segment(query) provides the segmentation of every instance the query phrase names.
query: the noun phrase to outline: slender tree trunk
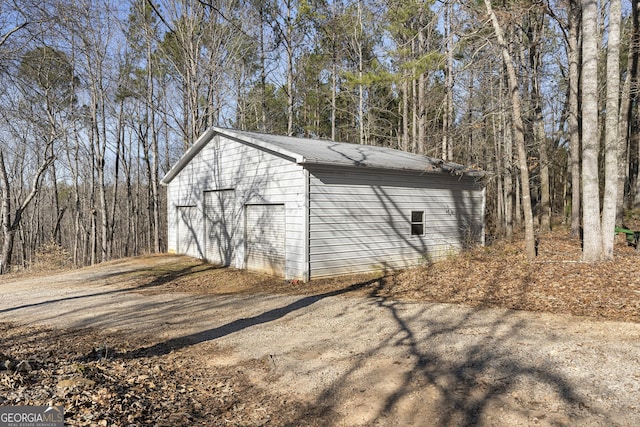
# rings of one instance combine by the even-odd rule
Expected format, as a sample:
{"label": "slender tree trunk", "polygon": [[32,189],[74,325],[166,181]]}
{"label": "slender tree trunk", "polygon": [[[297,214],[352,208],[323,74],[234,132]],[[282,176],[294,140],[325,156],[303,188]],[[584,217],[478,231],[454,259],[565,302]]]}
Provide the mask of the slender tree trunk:
{"label": "slender tree trunk", "polygon": [[111,211],[109,215],[111,219],[109,223],[108,240],[108,258],[112,258],[114,253],[115,234],[116,224],[116,213],[119,196],[118,192],[119,188],[119,178],[122,153],[124,142],[124,101],[121,101],[117,127],[116,132],[116,144],[114,164],[114,175],[111,199]]}
{"label": "slender tree trunk", "polygon": [[264,2],[260,2],[259,12],[260,16],[260,71],[261,115],[257,118],[258,128],[261,132],[266,132],[267,113],[266,86],[266,58],[264,34],[265,28],[267,24]]}
{"label": "slender tree trunk", "polygon": [[[419,136],[418,132],[419,122],[418,81],[419,80],[414,77],[412,79],[412,136],[411,151],[415,153],[419,153]],[[416,44],[413,40],[411,44],[412,50],[414,53],[416,49]],[[414,76],[417,70],[418,69],[414,69]]]}
{"label": "slender tree trunk", "polygon": [[599,144],[598,117],[598,32],[597,28],[598,8],[597,0],[581,0],[582,10],[582,108],[582,188],[583,222],[583,252],[582,259],[587,262],[601,261],[603,254],[600,214],[598,163]]}
{"label": "slender tree trunk", "polygon": [[105,115],[104,105],[101,98],[104,95],[99,92],[98,83],[94,81],[92,109],[92,130],[94,134],[94,141],[96,147],[94,152],[96,156],[96,168],[98,184],[98,193],[100,213],[100,262],[106,262],[108,259],[108,233],[109,227],[107,195],[107,188],[105,172],[106,158],[106,138],[103,138],[101,119]]}
{"label": "slender tree trunk", "polygon": [[[501,138],[502,130],[498,128],[496,116],[494,113],[491,118],[493,141],[495,161],[492,166],[495,172],[496,176],[496,223],[500,225],[499,233],[504,233],[504,205],[503,174],[501,160],[503,156]],[[492,99],[495,99],[493,93],[492,94]],[[492,86],[492,90],[493,92],[493,84]]]}
{"label": "slender tree trunk", "polygon": [[640,42],[640,12],[639,14],[640,1],[636,0],[632,0],[632,27],[630,39],[631,40],[627,57],[627,71],[621,98],[621,103],[619,133],[621,153],[619,172],[617,211],[617,223],[622,225],[625,206],[625,191],[630,180],[631,134],[631,127],[630,125],[634,118],[633,113],[633,107],[637,92],[636,90],[632,91],[632,87],[637,89],[638,57],[638,50]]}
{"label": "slender tree trunk", "polygon": [[609,26],[607,56],[607,81],[605,139],[605,183],[602,216],[602,233],[603,257],[608,260],[613,260],[614,232],[616,217],[618,183],[619,141],[619,99],[620,77],[619,67],[620,47],[621,0],[610,0],[609,13]]}
{"label": "slender tree trunk", "polygon": [[337,136],[336,133],[336,125],[337,103],[337,63],[335,48],[334,46],[334,52],[332,52],[332,77],[331,110],[331,140],[335,141]]}
{"label": "slender tree trunk", "polygon": [[293,6],[291,2],[287,2],[287,13],[286,38],[287,60],[287,112],[288,116],[287,135],[292,136],[294,131],[293,129],[294,119],[294,86],[293,82],[294,72],[294,46],[293,33],[294,27],[293,19],[291,14]]}
{"label": "slender tree trunk", "polygon": [[569,104],[568,127],[570,146],[571,200],[571,235],[574,237],[580,237],[581,213],[581,203],[580,154],[581,150],[580,141],[580,133],[578,116],[579,112],[578,98],[579,86],[579,55],[578,30],[580,25],[579,20],[579,10],[576,0],[571,0],[569,7],[569,24],[568,47],[569,73]]}
{"label": "slender tree trunk", "polygon": [[151,141],[151,152],[152,156],[150,181],[152,202],[151,205],[151,210],[153,229],[153,253],[160,253],[160,213],[159,190],[159,179],[158,175],[159,163],[159,157],[158,136],[156,126],[156,118],[154,101],[155,95],[155,81],[153,75],[153,58],[152,54],[151,43],[147,42],[147,59],[147,106],[149,121],[149,129]]}
{"label": "slender tree trunk", "polygon": [[451,27],[452,23],[451,17],[452,13],[452,0],[447,0],[444,6],[444,18],[445,24],[444,28],[445,34],[446,51],[447,58],[445,74],[445,90],[443,118],[443,129],[441,154],[441,158],[445,161],[452,160],[452,148],[451,131],[453,119],[453,43]]}
{"label": "slender tree trunk", "polygon": [[64,215],[65,209],[61,209],[60,204],[58,186],[58,182],[56,170],[55,163],[50,166],[51,180],[51,184],[53,188],[52,200],[54,208],[53,210],[54,216],[54,228],[51,236],[54,242],[58,245],[62,245],[61,226],[60,227]]}
{"label": "slender tree trunk", "polygon": [[3,151],[0,149],[0,194],[2,197],[2,203],[0,207],[0,211],[2,223],[2,227],[4,238],[2,249],[2,255],[0,259],[0,275],[10,271],[14,240],[15,230],[12,230],[11,213],[11,205],[10,184],[4,159]]}
{"label": "slender tree trunk", "polygon": [[540,230],[545,233],[551,230],[551,224],[550,186],[549,167],[549,162],[547,150],[546,134],[544,126],[541,85],[541,52],[540,50],[544,36],[544,30],[545,26],[543,14],[536,10],[529,11],[530,21],[530,64],[532,72],[532,89],[531,93],[533,108],[533,118],[534,136],[539,153],[540,175]]}
{"label": "slender tree trunk", "polygon": [[89,130],[90,138],[90,153],[91,169],[90,192],[89,202],[90,218],[89,251],[90,251],[89,255],[90,265],[93,265],[97,263],[97,249],[98,245],[97,226],[96,192],[96,182],[97,158],[94,132]]}
{"label": "slender tree trunk", "polygon": [[357,47],[358,63],[358,114],[359,144],[365,144],[365,130],[364,107],[364,96],[363,73],[364,64],[363,63],[363,25],[361,5],[362,0],[358,0],[357,12],[358,14],[358,21],[356,27],[354,36]]}
{"label": "slender tree trunk", "polygon": [[499,86],[499,96],[500,126],[502,130],[502,137],[503,155],[500,159],[500,166],[503,172],[503,180],[504,218],[505,236],[509,242],[513,239],[513,225],[514,217],[513,213],[514,199],[513,174],[512,161],[513,163],[513,138],[511,132],[512,127],[509,126],[504,97],[505,92],[504,83],[505,79],[504,72],[504,67],[500,67]]}
{"label": "slender tree trunk", "polygon": [[503,112],[500,117],[503,121],[503,127],[504,131],[503,138],[504,153],[503,158],[504,182],[503,189],[504,187],[505,215],[505,232],[507,240],[510,241],[513,239],[514,225],[514,202],[515,196],[514,192],[513,165],[513,140],[511,128],[507,126],[506,119]]}
{"label": "slender tree trunk", "polygon": [[531,202],[528,168],[524,137],[524,125],[522,120],[521,103],[516,73],[514,66],[505,41],[502,29],[494,12],[490,0],[484,0],[487,11],[490,16],[507,71],[508,84],[511,97],[513,116],[513,134],[517,150],[520,172],[522,192],[522,205],[524,213],[525,237],[526,255],[529,260],[535,259],[536,255],[536,249]]}
{"label": "slender tree trunk", "polygon": [[[424,155],[426,151],[426,114],[426,96],[425,92],[426,84],[426,73],[421,70],[418,80],[418,91],[417,95],[418,99],[418,131],[417,152]],[[426,51],[427,46],[423,29],[421,28],[418,34],[418,54],[421,55]],[[423,16],[424,12],[421,11],[419,20],[421,27],[422,27]]]}
{"label": "slender tree trunk", "polygon": [[409,86],[409,82],[408,77],[405,77],[402,84],[402,94],[403,92],[402,101],[402,146],[404,151],[409,151],[409,138],[410,140],[409,129],[410,118],[409,113],[409,99],[410,95]]}
{"label": "slender tree trunk", "polygon": [[616,224],[622,224],[625,208],[625,194],[626,184],[629,180],[629,158],[630,148],[628,143],[629,139],[629,111],[631,104],[631,96],[630,92],[631,84],[632,60],[634,48],[632,44],[629,48],[629,53],[627,59],[628,66],[622,90],[621,97],[619,117],[619,150],[620,148],[618,163],[618,184],[616,206]]}

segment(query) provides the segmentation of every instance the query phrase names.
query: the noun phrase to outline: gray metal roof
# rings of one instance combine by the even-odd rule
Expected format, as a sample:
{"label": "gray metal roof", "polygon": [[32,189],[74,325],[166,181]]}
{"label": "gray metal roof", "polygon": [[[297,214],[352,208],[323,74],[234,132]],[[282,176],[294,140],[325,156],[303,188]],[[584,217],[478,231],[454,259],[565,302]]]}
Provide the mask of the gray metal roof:
{"label": "gray metal roof", "polygon": [[225,136],[246,144],[258,147],[265,150],[274,152],[289,158],[301,165],[327,165],[361,167],[381,169],[415,171],[434,173],[447,173],[457,175],[483,176],[485,172],[475,169],[469,169],[462,165],[404,151],[383,147],[345,143],[316,139],[282,136],[252,132],[212,127],[204,133],[167,174],[162,180],[162,184],[168,184],[197,153],[217,134]]}

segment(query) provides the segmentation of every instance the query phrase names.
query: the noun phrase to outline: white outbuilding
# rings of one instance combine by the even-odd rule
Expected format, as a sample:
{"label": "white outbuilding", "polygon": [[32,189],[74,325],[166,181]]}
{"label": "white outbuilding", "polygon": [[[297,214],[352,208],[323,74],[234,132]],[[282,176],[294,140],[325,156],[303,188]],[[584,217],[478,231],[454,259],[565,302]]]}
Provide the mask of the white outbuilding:
{"label": "white outbuilding", "polygon": [[434,260],[460,250],[467,244],[484,244],[485,189],[482,179],[483,173],[460,165],[394,149],[313,139],[280,136],[212,127],[199,138],[162,180],[167,187],[168,252],[190,255],[213,263],[244,269],[267,272],[288,279],[308,280],[323,277],[376,270],[395,270]]}

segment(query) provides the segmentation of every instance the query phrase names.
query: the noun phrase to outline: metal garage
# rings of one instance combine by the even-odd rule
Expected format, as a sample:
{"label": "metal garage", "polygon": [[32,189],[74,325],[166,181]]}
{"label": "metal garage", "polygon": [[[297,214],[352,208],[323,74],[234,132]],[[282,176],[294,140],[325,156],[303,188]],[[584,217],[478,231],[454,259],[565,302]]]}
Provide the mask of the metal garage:
{"label": "metal garage", "polygon": [[435,260],[474,243],[483,244],[484,237],[485,190],[482,171],[467,168],[461,165],[389,148],[314,139],[280,136],[212,127],[199,138],[162,180],[167,189],[168,250],[205,259],[213,263],[270,273],[288,279],[306,280],[343,274],[400,269]]}

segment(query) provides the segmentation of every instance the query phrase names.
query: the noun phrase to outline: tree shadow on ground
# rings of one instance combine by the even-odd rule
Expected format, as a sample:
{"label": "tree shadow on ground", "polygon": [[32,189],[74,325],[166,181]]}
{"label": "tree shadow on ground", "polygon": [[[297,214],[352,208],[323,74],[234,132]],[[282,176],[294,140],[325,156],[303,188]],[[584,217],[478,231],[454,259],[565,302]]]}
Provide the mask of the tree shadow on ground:
{"label": "tree shadow on ground", "polygon": [[[552,367],[512,355],[508,349],[517,346],[522,333],[527,327],[526,322],[511,311],[503,310],[498,313],[472,308],[463,309],[437,304],[410,304],[382,297],[382,292],[389,282],[384,277],[355,283],[343,288],[300,298],[284,306],[272,309],[251,317],[236,319],[218,327],[172,339],[112,356],[125,359],[165,355],[175,350],[210,341],[256,326],[276,321],[290,314],[312,306],[321,300],[354,292],[368,290],[367,307],[375,307],[375,316],[392,320],[392,328],[377,340],[370,343],[366,351],[349,358],[349,366],[320,391],[316,398],[299,416],[312,416],[323,412],[339,414],[353,385],[376,359],[387,356],[390,348],[398,350],[405,356],[399,362],[403,369],[400,379],[391,390],[377,398],[383,401],[370,416],[369,424],[383,423],[397,415],[420,390],[427,388],[434,390],[434,402],[415,402],[411,404],[431,405],[434,416],[428,420],[430,425],[466,425],[482,423],[489,411],[498,407],[525,417],[527,409],[518,407],[508,395],[523,390],[523,384],[540,384],[551,392],[562,407],[571,412],[571,423],[577,423],[591,411],[576,389],[576,385]],[[80,295],[21,306],[0,311],[4,312],[56,302],[155,287],[189,274],[203,266],[195,265],[164,273],[153,278],[143,278],[139,285],[88,295]],[[347,339],[366,341],[369,325],[355,325],[356,333]],[[469,335],[470,331],[480,328],[482,333],[461,343],[456,341],[460,335]],[[303,418],[291,420],[290,426],[301,424]],[[387,379],[382,375],[373,381],[383,384]],[[457,315],[445,315],[445,311],[455,309]],[[354,300],[354,306],[363,300]]]}
{"label": "tree shadow on ground", "polygon": [[[527,325],[522,318],[507,310],[490,315],[486,310],[470,308],[458,310],[454,316],[442,315],[449,307],[436,304],[413,305],[417,310],[406,312],[407,303],[380,297],[379,293],[386,285],[385,277],[349,285],[342,289],[301,298],[287,305],[247,318],[237,319],[215,328],[183,336],[118,355],[126,359],[163,355],[196,344],[211,341],[256,326],[278,320],[289,314],[311,306],[321,300],[359,290],[370,289],[367,303],[377,308],[378,315],[393,319],[394,329],[377,342],[373,342],[367,351],[350,359],[350,366],[334,380],[300,413],[302,418],[293,420],[287,425],[298,425],[310,416],[326,414],[339,414],[355,383],[378,358],[384,358],[391,347],[405,355],[397,362],[405,368],[399,383],[385,395],[375,397],[384,400],[370,417],[368,424],[376,425],[394,417],[426,387],[434,391],[434,402],[423,403],[431,406],[432,417],[428,424],[441,426],[482,424],[486,419],[487,413],[501,407],[507,412],[525,418],[529,417],[531,407],[519,408],[511,395],[529,384],[549,391],[565,410],[571,412],[572,422],[585,415],[586,404],[570,380],[554,369],[510,354],[509,349],[516,345]],[[362,325],[360,335],[349,338],[367,341],[367,325]],[[373,381],[383,384],[387,380],[383,375]],[[474,335],[460,342],[456,342],[461,335]],[[482,333],[471,332],[478,328]]]}
{"label": "tree shadow on ground", "polygon": [[[224,268],[223,266],[208,264],[203,262],[182,268],[177,270],[168,268],[165,273],[157,274],[158,268],[150,268],[146,265],[139,268],[126,268],[126,271],[114,271],[103,274],[98,274],[92,273],[92,281],[94,282],[102,280],[117,279],[129,281],[131,275],[141,274],[142,275],[152,274],[154,278],[143,277],[138,284],[105,291],[71,296],[29,303],[4,309],[0,309],[0,314],[12,312],[28,308],[41,307],[51,304],[96,297],[101,296],[111,295],[143,290],[159,287],[176,280],[193,274],[199,272]],[[106,282],[105,286],[113,285],[118,283],[114,283]],[[47,287],[44,283],[42,287]]]}
{"label": "tree shadow on ground", "polygon": [[[336,414],[353,389],[352,384],[369,364],[375,362],[388,347],[402,347],[406,354],[401,363],[410,365],[402,374],[402,382],[384,397],[384,402],[368,421],[366,425],[381,425],[399,415],[398,411],[409,410],[421,405],[431,405],[429,425],[439,426],[484,424],[488,410],[497,408],[526,418],[530,408],[515,406],[509,397],[526,382],[552,391],[558,402],[572,413],[571,423],[578,421],[588,407],[569,379],[545,366],[539,366],[512,355],[507,350],[527,327],[526,322],[516,317],[512,311],[505,310],[496,316],[490,316],[481,308],[468,308],[461,316],[440,316],[438,311],[448,309],[432,303],[412,314],[403,314],[405,303],[377,296],[379,290],[373,289],[370,294],[376,306],[392,317],[397,328],[365,353],[356,358],[348,370],[324,389],[317,399],[309,404],[307,414],[322,409]],[[471,331],[479,327],[487,332],[463,347],[452,340],[452,335],[477,334]],[[424,388],[432,388],[435,402],[414,402],[408,405]],[[433,320],[428,324],[421,324],[420,318]],[[379,289],[384,287],[385,278],[378,281]],[[287,426],[295,426],[301,420],[292,420]],[[387,379],[382,376],[377,382],[382,385]],[[419,418],[424,412],[413,421],[422,423]],[[550,425],[557,423],[550,417]],[[449,350],[447,340],[451,340]]]}
{"label": "tree shadow on ground", "polygon": [[348,293],[370,286],[381,279],[371,279],[371,280],[350,285],[345,288],[320,294],[304,297],[293,302],[285,306],[273,309],[252,317],[238,319],[218,327],[211,329],[175,338],[122,355],[125,358],[132,358],[164,355],[172,351],[200,343],[214,340],[254,326],[275,321],[291,313],[310,306],[323,299]]}

